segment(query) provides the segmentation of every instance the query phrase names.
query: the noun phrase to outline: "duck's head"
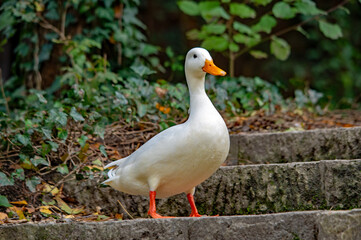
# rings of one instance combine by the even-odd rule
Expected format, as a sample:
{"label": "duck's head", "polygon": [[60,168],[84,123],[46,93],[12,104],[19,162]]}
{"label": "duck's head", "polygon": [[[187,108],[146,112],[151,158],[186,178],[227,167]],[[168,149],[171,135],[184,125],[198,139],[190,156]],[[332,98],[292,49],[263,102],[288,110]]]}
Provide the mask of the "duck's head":
{"label": "duck's head", "polygon": [[203,78],[206,73],[208,73],[217,76],[225,76],[226,72],[218,67],[214,64],[212,58],[207,50],[202,48],[193,48],[187,53],[185,61],[185,70],[187,75],[189,74],[195,77],[199,78]]}

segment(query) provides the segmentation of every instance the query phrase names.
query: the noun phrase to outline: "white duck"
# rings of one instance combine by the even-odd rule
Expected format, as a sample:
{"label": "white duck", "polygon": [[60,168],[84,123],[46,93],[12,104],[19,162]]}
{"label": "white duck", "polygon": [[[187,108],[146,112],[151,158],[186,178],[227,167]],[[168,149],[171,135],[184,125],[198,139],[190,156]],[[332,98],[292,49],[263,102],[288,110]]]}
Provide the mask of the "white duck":
{"label": "white duck", "polygon": [[200,217],[194,202],[193,195],[195,191],[195,186],[201,183],[212,175],[225,160],[228,154],[230,142],[228,130],[224,121],[206,94],[205,89],[205,78],[206,72],[210,74],[224,76],[226,72],[215,66],[209,52],[202,48],[193,48],[187,53],[185,61],[185,73],[190,95],[190,114],[188,120],[182,124],[171,127],[156,135],[129,156],[108,164],[105,168],[112,168],[108,173],[109,179],[104,182],[117,190],[134,195],[150,195],[150,204],[148,214],[154,218],[163,218],[156,211],[155,198],[164,198],[185,192],[191,207],[191,217]]}

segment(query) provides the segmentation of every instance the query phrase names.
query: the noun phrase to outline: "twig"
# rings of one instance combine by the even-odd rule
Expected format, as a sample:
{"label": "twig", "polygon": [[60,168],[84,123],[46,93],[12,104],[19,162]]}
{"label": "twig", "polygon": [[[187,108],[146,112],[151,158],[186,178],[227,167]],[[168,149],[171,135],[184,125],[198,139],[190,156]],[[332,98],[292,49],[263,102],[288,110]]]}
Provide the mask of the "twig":
{"label": "twig", "polygon": [[67,10],[69,6],[69,2],[66,2],[66,3],[61,15],[61,23],[60,32],[61,32],[64,37],[65,35],[65,26],[66,20]]}
{"label": "twig", "polygon": [[128,215],[132,218],[130,219],[134,219],[132,216],[126,209],[118,199],[117,201],[120,205],[122,208],[127,214]]}
{"label": "twig", "polygon": [[[117,42],[116,46],[118,51],[117,60],[118,65],[122,65],[122,44],[119,42]],[[119,10],[118,23],[120,31],[122,31],[122,21],[124,5],[122,2],[119,7],[120,8]]]}
{"label": "twig", "polygon": [[39,21],[40,26],[41,26],[46,29],[51,30],[59,35],[60,39],[64,41],[66,40],[66,38],[63,32],[53,25],[48,22],[44,17],[40,16],[39,15],[40,23]]}
{"label": "twig", "polygon": [[8,116],[10,117],[10,110],[9,108],[7,99],[5,93],[3,85],[2,75],[2,71],[0,67],[0,86],[2,94],[3,99],[4,97],[4,102]]}
{"label": "twig", "polygon": [[[37,38],[37,40],[35,44],[34,52],[33,56],[34,60],[34,65],[33,69],[35,73],[35,87],[37,90],[41,90],[42,81],[42,77],[39,70],[39,38]],[[38,34],[37,30],[36,33],[37,34]]]}

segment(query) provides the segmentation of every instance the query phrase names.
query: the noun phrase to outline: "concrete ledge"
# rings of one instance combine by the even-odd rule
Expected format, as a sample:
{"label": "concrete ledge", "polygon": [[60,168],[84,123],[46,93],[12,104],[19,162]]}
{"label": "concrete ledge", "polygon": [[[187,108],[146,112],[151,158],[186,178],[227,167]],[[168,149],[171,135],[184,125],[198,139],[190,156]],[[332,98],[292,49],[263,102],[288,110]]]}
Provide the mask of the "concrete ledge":
{"label": "concrete ledge", "polygon": [[[325,160],[321,161],[298,163],[246,165],[238,166],[222,167],[209,179],[197,187],[195,197],[197,206],[201,214],[213,215],[217,214],[224,215],[254,214],[304,210],[329,209],[340,209],[361,208],[361,160]],[[105,213],[115,212],[122,213],[127,216],[117,202],[118,199],[133,216],[146,217],[148,209],[148,197],[132,196],[116,191],[109,187],[103,188],[98,184],[104,179],[96,180],[72,181],[63,186],[65,193],[73,197],[81,204],[93,210],[99,205]],[[160,214],[174,216],[188,216],[191,212],[185,194],[181,194],[170,198],[158,200],[157,207]]]}
{"label": "concrete ledge", "polygon": [[345,128],[325,129],[311,130],[299,132],[269,133],[243,134],[231,135],[231,146],[230,153],[226,161],[227,165],[249,164],[262,163],[277,163],[296,162],[313,161],[325,159],[354,159],[361,158],[361,127],[355,127],[353,128]]}
{"label": "concrete ledge", "polygon": [[361,210],[353,210],[351,211],[316,211],[294,212],[260,215],[193,218],[156,219],[146,219],[115,221],[92,223],[79,222],[57,223],[10,225],[6,225],[0,226],[0,239],[25,240],[48,239],[46,240],[59,239],[76,239],[80,240],[97,239],[242,239],[253,240],[266,239],[270,240],[289,239],[300,239],[304,240],[323,239],[327,240],[338,239],[350,240],[361,239]]}

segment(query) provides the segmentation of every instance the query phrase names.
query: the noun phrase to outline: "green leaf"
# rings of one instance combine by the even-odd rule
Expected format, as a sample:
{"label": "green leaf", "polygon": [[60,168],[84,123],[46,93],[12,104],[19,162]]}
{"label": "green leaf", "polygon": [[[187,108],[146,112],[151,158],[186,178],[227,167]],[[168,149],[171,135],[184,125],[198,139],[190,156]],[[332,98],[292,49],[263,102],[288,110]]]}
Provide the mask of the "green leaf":
{"label": "green leaf", "polygon": [[98,7],[95,8],[95,14],[100,18],[105,19],[110,21],[114,20],[114,13],[112,9],[113,8],[103,8],[98,6]]}
{"label": "green leaf", "polygon": [[244,24],[240,23],[236,21],[233,24],[233,28],[239,32],[242,33],[247,33],[245,34],[251,35],[253,33],[252,29],[248,26]]}
{"label": "green leaf", "polygon": [[16,140],[23,145],[26,146],[30,145],[30,138],[27,136],[21,134],[17,134],[15,137]]}
{"label": "green leaf", "polygon": [[143,77],[145,75],[149,75],[155,73],[155,71],[151,70],[151,69],[144,65],[139,63],[134,63],[136,64],[133,64],[130,68],[136,73],[140,76]]}
{"label": "green leaf", "polygon": [[233,42],[229,44],[229,49],[233,52],[238,52],[240,48],[239,49],[239,45]]}
{"label": "green leaf", "polygon": [[99,159],[92,161],[92,164],[99,166],[103,166],[103,164],[101,160]]}
{"label": "green leaf", "polygon": [[141,103],[140,101],[136,101],[137,110],[137,114],[140,118],[141,117],[145,116],[148,110],[148,105],[146,104]]}
{"label": "green leaf", "polygon": [[81,137],[77,139],[78,142],[82,148],[85,146],[86,142],[88,139],[88,137],[84,135],[81,136]]}
{"label": "green leaf", "polygon": [[322,33],[327,37],[334,40],[339,38],[343,36],[342,31],[339,25],[337,24],[332,24],[322,20],[320,20],[319,23],[319,27]]}
{"label": "green leaf", "polygon": [[68,168],[66,164],[61,164],[57,167],[57,171],[62,174],[68,174],[69,172]]}
{"label": "green leaf", "polygon": [[227,27],[223,24],[207,24],[209,25],[205,25],[202,27],[202,31],[203,30],[208,33],[215,34],[221,34],[225,32],[226,28]]}
{"label": "green leaf", "polygon": [[31,192],[36,192],[36,186],[41,183],[41,181],[39,177],[34,176],[30,178],[27,178],[25,182],[26,182],[26,186],[28,187]]}
{"label": "green leaf", "polygon": [[271,53],[277,58],[283,61],[287,59],[290,54],[290,47],[289,45],[284,39],[278,38],[274,36],[271,41],[270,48]]}
{"label": "green leaf", "polygon": [[251,52],[250,50],[250,54],[255,58],[258,59],[264,59],[268,57],[267,53],[257,50],[253,50]]}
{"label": "green leaf", "polygon": [[250,7],[245,4],[239,3],[231,3],[230,6],[230,13],[233,15],[239,16],[241,18],[255,18],[256,16],[256,11]]}
{"label": "green leaf", "polygon": [[211,36],[203,41],[201,45],[204,48],[208,50],[224,51],[225,50],[228,48],[228,41],[224,37],[218,36]]}
{"label": "green leaf", "polygon": [[33,156],[35,157],[30,159],[30,160],[34,166],[37,166],[41,164],[47,166],[49,166],[48,160],[47,162],[44,158],[37,156]]}
{"label": "green leaf", "polygon": [[35,94],[40,102],[46,104],[47,102],[47,101],[41,93],[38,92]]}
{"label": "green leaf", "polygon": [[301,13],[301,14],[308,15],[313,15],[324,14],[325,12],[317,8],[315,2],[314,2],[310,0],[301,0],[303,1],[298,1],[294,3],[295,8],[296,6],[297,11]]}
{"label": "green leaf", "polygon": [[0,206],[3,207],[12,207],[12,206],[9,202],[6,196],[0,195]]}
{"label": "green leaf", "polygon": [[99,148],[100,152],[106,157],[108,157],[106,152],[105,147],[104,145],[100,145]]}
{"label": "green leaf", "polygon": [[257,24],[253,25],[252,28],[255,32],[262,32],[271,33],[272,28],[276,26],[277,22],[275,18],[269,15],[264,15]]}
{"label": "green leaf", "polygon": [[199,9],[201,13],[201,16],[207,21],[214,19],[212,18],[217,18],[221,17],[228,20],[230,17],[226,11],[220,6],[220,2],[216,1],[205,1],[199,3]]}
{"label": "green leaf", "polygon": [[76,107],[72,107],[71,110],[70,115],[76,122],[81,121],[85,121],[85,120],[81,114],[79,114],[75,108]]}
{"label": "green leaf", "polygon": [[14,179],[11,177],[7,177],[7,175],[2,172],[0,172],[0,186],[10,186],[14,185]]}
{"label": "green leaf", "polygon": [[52,133],[50,129],[45,128],[41,128],[41,131],[45,137],[46,138],[50,140],[52,139]]}
{"label": "green leaf", "polygon": [[96,124],[95,128],[94,129],[94,133],[100,137],[102,139],[104,139],[105,129],[105,127],[100,125],[101,124]]}
{"label": "green leaf", "polygon": [[249,47],[251,47],[257,45],[261,40],[261,38],[259,34],[254,35],[250,36],[249,36],[242,34],[235,34],[233,37],[234,41],[236,41],[238,43],[242,43]]}
{"label": "green leaf", "polygon": [[68,133],[66,129],[58,128],[58,135],[57,135],[60,140],[66,140],[68,136]]}
{"label": "green leaf", "polygon": [[272,11],[275,17],[282,19],[289,19],[294,17],[295,16],[295,12],[290,6],[290,5],[285,2],[278,2],[273,6]]}
{"label": "green leaf", "polygon": [[16,178],[20,180],[25,180],[25,178],[24,169],[20,168],[18,169],[17,169],[10,175],[14,178]]}
{"label": "green leaf", "polygon": [[51,146],[51,150],[55,152],[57,152],[57,150],[59,146],[57,143],[51,141],[47,141],[47,143]]}
{"label": "green leaf", "polygon": [[180,9],[185,13],[192,16],[195,16],[200,14],[199,8],[197,3],[193,1],[178,1],[177,3]]}
{"label": "green leaf", "polygon": [[67,123],[67,114],[59,110],[51,109],[49,112],[49,118],[47,120],[50,122],[54,123],[58,123],[63,126],[65,126]]}

